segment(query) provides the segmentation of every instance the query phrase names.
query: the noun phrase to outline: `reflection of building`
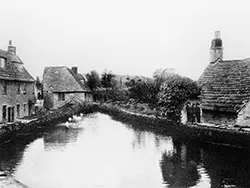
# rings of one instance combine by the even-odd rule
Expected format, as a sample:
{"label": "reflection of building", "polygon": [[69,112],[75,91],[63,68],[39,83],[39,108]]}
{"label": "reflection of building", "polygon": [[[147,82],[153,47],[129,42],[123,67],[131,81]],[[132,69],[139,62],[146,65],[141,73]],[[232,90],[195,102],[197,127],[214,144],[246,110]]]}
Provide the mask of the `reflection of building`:
{"label": "reflection of building", "polygon": [[24,151],[27,145],[28,144],[32,142],[37,137],[34,135],[32,136],[28,136],[22,139],[20,139],[7,143],[1,145],[0,150],[0,171],[6,171],[10,173],[11,173],[15,170],[16,166],[16,165],[20,164],[21,159],[22,161]]}
{"label": "reflection of building", "polygon": [[92,93],[84,81],[84,79],[81,74],[77,74],[77,67],[72,67],[72,70],[64,66],[60,67],[46,67],[43,74],[44,107],[48,109],[53,108],[57,108],[61,106],[74,98],[80,99],[79,100],[88,102],[93,101],[93,98]]}
{"label": "reflection of building", "polygon": [[161,162],[160,164],[162,172],[162,175],[165,182],[167,184],[171,187],[187,187],[196,185],[200,177],[200,176],[197,169],[197,163],[200,162],[200,154],[199,150],[195,147],[190,147],[187,145],[182,145],[179,143],[175,142],[174,145],[175,150],[171,153],[163,153]]}
{"label": "reflection of building", "polygon": [[237,123],[239,125],[249,125],[250,121],[249,115],[250,111],[250,59],[236,60],[223,60],[223,47],[219,32],[216,32],[210,48],[210,63],[204,71],[200,78],[198,82],[202,86],[201,97],[204,121],[207,122],[216,123],[233,124]]}
{"label": "reflection of building", "polygon": [[67,129],[63,127],[59,127],[54,130],[50,132],[50,134],[44,136],[44,146],[45,148],[56,147],[62,147],[66,145],[66,144],[70,142],[74,142],[77,141],[78,135],[81,130],[82,132],[82,129]]}
{"label": "reflection of building", "polygon": [[133,148],[138,148],[145,147],[145,136],[146,132],[145,131],[137,130],[136,130],[132,133],[134,133],[134,139],[132,143]]}
{"label": "reflection of building", "polygon": [[169,187],[188,187],[198,185],[199,178],[202,182],[202,178],[201,174],[203,174],[210,179],[211,188],[226,187],[250,187],[250,162],[249,160],[250,156],[250,152],[245,150],[240,149],[214,145],[207,144],[207,145],[200,146],[195,143],[191,142],[186,142],[184,143],[178,139],[173,139],[174,148],[173,152],[167,152],[163,153],[160,165],[162,172],[163,179],[168,186]]}
{"label": "reflection of building", "polygon": [[25,68],[23,63],[20,59],[16,54],[16,47],[12,45],[11,40],[8,47],[8,51],[0,50],[0,122],[12,122],[19,118],[30,115],[32,111],[35,98],[34,93],[34,80]]}
{"label": "reflection of building", "polygon": [[210,182],[211,184],[211,188],[224,187],[228,186],[229,187],[250,187],[250,163],[249,159],[250,157],[250,153],[247,151],[239,149],[231,148],[214,147],[212,148],[208,148],[204,150],[203,157],[203,161],[204,167],[206,170],[211,180]]}

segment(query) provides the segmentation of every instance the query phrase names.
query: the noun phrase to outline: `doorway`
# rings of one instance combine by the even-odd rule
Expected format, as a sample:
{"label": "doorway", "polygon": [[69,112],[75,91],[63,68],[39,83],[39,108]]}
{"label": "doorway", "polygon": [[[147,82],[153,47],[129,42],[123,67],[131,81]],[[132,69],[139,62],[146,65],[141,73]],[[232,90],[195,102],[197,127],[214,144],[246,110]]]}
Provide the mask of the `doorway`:
{"label": "doorway", "polygon": [[14,107],[8,107],[8,122],[14,122]]}

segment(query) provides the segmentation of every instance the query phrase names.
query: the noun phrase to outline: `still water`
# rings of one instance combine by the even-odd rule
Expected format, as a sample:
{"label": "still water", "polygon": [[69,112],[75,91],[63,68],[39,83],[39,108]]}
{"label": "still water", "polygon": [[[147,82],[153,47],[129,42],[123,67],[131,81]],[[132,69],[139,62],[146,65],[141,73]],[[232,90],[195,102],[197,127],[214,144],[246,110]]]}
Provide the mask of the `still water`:
{"label": "still water", "polygon": [[61,126],[47,132],[42,136],[37,138],[21,140],[1,146],[0,151],[0,168],[12,174],[14,178],[26,185],[33,188],[86,188],[150,188],[173,187],[200,187],[204,188],[209,187],[215,188],[220,187],[250,187],[250,154],[246,151],[237,149],[227,148],[209,145],[200,145],[193,143],[185,143],[171,136],[164,136],[132,128],[131,126],[112,120],[110,116],[99,113],[94,113],[83,118],[79,127],[67,129]]}

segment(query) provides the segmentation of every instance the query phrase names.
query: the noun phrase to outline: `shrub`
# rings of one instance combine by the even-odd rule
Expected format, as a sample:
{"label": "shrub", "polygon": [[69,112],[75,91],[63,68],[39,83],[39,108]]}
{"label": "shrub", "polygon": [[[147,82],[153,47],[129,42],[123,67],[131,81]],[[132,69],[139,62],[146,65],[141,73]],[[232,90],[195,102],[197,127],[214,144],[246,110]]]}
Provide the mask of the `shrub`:
{"label": "shrub", "polygon": [[186,77],[183,77],[179,75],[175,74],[171,76],[163,83],[157,96],[159,105],[164,112],[166,112],[167,116],[172,119],[176,121],[180,121],[181,113],[182,108],[185,101],[190,98],[196,98],[200,93],[200,89],[195,81],[192,80]]}

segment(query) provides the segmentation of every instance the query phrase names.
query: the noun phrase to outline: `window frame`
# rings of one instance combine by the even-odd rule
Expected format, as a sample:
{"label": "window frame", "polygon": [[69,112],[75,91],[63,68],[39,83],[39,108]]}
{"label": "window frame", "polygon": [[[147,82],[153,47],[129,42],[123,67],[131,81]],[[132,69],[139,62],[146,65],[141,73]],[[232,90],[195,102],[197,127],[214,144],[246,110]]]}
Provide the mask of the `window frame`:
{"label": "window frame", "polygon": [[25,103],[23,104],[23,108],[24,116],[25,116],[27,105],[27,103]]}
{"label": "window frame", "polygon": [[20,118],[20,111],[21,107],[20,109],[21,105],[19,103],[18,105],[17,103],[16,108],[17,117]]}
{"label": "window frame", "polygon": [[[7,105],[2,105],[2,120],[3,122],[7,121]],[[4,116],[4,111],[5,111],[5,115]],[[5,110],[4,110],[4,109],[5,109]]]}
{"label": "window frame", "polygon": [[58,93],[58,101],[65,101],[65,93]]}
{"label": "window frame", "polygon": [[28,94],[27,93],[27,83],[24,83],[23,92],[24,95]]}
{"label": "window frame", "polygon": [[7,60],[3,57],[0,57],[0,68],[5,69],[6,61]]}
{"label": "window frame", "polygon": [[3,89],[2,93],[3,95],[7,95],[8,91],[8,89],[9,81],[5,80],[3,80],[3,85],[2,89]]}
{"label": "window frame", "polygon": [[20,94],[21,92],[21,83],[19,82],[17,82],[17,94]]}

